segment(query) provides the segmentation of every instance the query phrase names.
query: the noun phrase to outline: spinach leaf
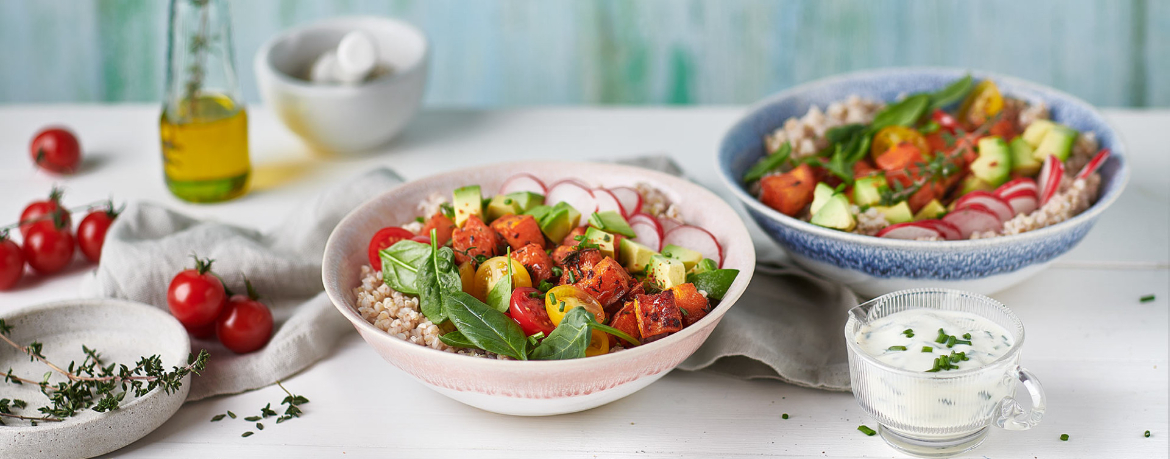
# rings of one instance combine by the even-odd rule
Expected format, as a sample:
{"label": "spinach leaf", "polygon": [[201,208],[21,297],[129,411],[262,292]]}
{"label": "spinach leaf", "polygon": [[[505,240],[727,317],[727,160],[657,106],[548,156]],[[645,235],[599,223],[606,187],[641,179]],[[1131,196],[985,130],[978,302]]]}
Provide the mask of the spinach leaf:
{"label": "spinach leaf", "polygon": [[[420,307],[421,312],[434,324],[439,324],[447,319],[448,315],[445,310],[448,296],[453,292],[461,292],[461,280],[454,262],[454,252],[448,247],[433,248],[431,255],[419,270],[417,282]],[[436,240],[432,237],[432,246]]]}
{"label": "spinach leaf", "polygon": [[432,250],[429,245],[409,240],[402,240],[389,247],[378,252],[382,262],[382,269],[384,282],[393,289],[406,294],[419,294],[416,286],[417,272],[431,254]]}
{"label": "spinach leaf", "polygon": [[439,339],[444,343],[452,347],[465,348],[476,348],[476,345],[466,338],[461,331],[456,330],[439,336]]}
{"label": "spinach leaf", "polygon": [[717,269],[717,270],[694,274],[687,275],[687,282],[693,283],[697,289],[707,292],[707,296],[718,300],[722,299],[740,271],[736,269]]}
{"label": "spinach leaf", "polygon": [[944,108],[957,102],[963,99],[972,87],[973,80],[969,74],[952,83],[946,87],[934,93],[930,94],[931,101],[929,110]]}
{"label": "spinach leaf", "polygon": [[743,178],[744,183],[748,183],[758,180],[768,173],[782,165],[790,156],[792,148],[790,142],[786,142],[778,148],[776,152],[763,158],[746,172]]}
{"label": "spinach leaf", "polygon": [[870,127],[870,131],[875,132],[883,128],[896,125],[907,126],[911,126],[919,120],[925,112],[931,100],[931,96],[927,94],[914,94],[901,101],[888,106],[874,116],[875,117]]}
{"label": "spinach leaf", "polygon": [[595,323],[594,315],[583,308],[579,306],[569,311],[554,330],[532,352],[530,358],[536,360],[555,360],[583,358],[591,340],[590,324]]}
{"label": "spinach leaf", "polygon": [[826,131],[825,136],[830,143],[841,143],[847,141],[867,129],[864,124],[848,124],[831,128]]}
{"label": "spinach leaf", "polygon": [[486,303],[497,311],[505,313],[509,310],[511,297],[513,290],[513,271],[509,250],[506,261],[507,271],[507,276],[497,281],[488,293]]}
{"label": "spinach leaf", "polygon": [[444,311],[458,330],[470,342],[481,349],[521,360],[527,360],[527,337],[517,323],[503,313],[492,308],[463,291],[455,289],[445,295]]}

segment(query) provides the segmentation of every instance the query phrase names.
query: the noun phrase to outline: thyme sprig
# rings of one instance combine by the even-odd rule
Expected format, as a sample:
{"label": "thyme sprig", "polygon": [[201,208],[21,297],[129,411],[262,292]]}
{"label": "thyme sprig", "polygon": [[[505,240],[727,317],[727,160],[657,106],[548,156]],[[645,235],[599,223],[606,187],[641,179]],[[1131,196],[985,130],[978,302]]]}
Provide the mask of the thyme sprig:
{"label": "thyme sprig", "polygon": [[[23,347],[8,337],[13,327],[0,318],[0,340],[28,355],[31,361],[39,361],[51,369],[39,380],[14,375],[11,367],[4,376],[4,382],[18,385],[29,384],[38,386],[50,403],[37,409],[42,417],[25,416],[12,413],[11,407],[25,408],[28,403],[18,400],[10,403],[0,403],[0,418],[27,420],[33,422],[58,422],[87,409],[102,412],[118,410],[127,393],[134,393],[135,397],[140,397],[159,387],[168,395],[181,387],[183,378],[192,373],[198,374],[205,368],[209,355],[204,349],[197,355],[189,356],[187,365],[167,371],[163,365],[159,354],[141,358],[133,368],[123,364],[105,363],[98,351],[83,345],[82,350],[86,357],[79,363],[72,361],[64,368],[48,360],[42,353],[44,344],[34,341]],[[53,384],[48,381],[54,372],[66,377],[66,381]]]}
{"label": "thyme sprig", "polygon": [[[244,420],[251,423],[259,430],[264,430],[263,424],[258,421],[272,417],[276,417],[275,423],[278,424],[293,418],[299,418],[303,412],[300,406],[309,403],[309,399],[303,396],[294,394],[287,390],[280,381],[275,382],[287,395],[281,402],[282,405],[288,405],[283,414],[278,415],[277,411],[271,408],[271,402],[260,408],[260,415],[244,417]],[[236,420],[236,415],[229,410],[224,414],[219,414],[212,417],[210,422],[220,422],[226,415]],[[246,431],[240,436],[245,437],[253,435],[256,432]]]}

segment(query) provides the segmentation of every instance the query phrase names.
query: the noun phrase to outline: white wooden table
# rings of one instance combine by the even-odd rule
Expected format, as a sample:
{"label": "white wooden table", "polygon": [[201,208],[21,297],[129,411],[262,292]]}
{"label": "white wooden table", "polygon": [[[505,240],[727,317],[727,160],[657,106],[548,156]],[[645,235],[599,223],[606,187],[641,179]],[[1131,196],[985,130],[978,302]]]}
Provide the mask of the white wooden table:
{"label": "white wooden table", "polygon": [[[250,425],[242,421],[209,423],[211,417],[226,410],[247,414],[284,397],[277,387],[188,404],[158,430],[113,455],[132,457],[577,457],[676,456],[901,457],[876,437],[867,437],[855,430],[859,424],[877,425],[860,411],[851,394],[810,390],[771,381],[745,381],[709,374],[677,371],[626,399],[584,413],[542,418],[507,417],[479,411],[428,390],[381,359],[353,333],[329,357],[285,382],[290,389],[311,398],[305,417],[240,438]],[[0,106],[0,217],[15,221],[26,202],[45,196],[53,182],[65,185],[67,203],[79,204],[108,197],[159,201],[189,213],[266,229],[299,202],[336,182],[375,165],[390,165],[410,179],[461,166],[528,158],[606,159],[655,152],[671,153],[692,177],[729,199],[714,171],[714,153],[722,133],[741,114],[742,108],[590,108],[493,111],[434,111],[425,113],[384,153],[357,159],[326,160],[314,156],[265,109],[252,109],[251,143],[258,188],[241,200],[217,205],[192,205],[177,200],[166,191],[162,179],[155,105],[101,106]],[[1134,457],[1167,457],[1168,444],[1168,298],[1170,294],[1170,148],[1166,141],[1170,111],[1106,111],[1128,142],[1133,176],[1125,193],[1082,244],[1048,270],[1020,286],[994,296],[1016,310],[1029,330],[1022,363],[1042,378],[1050,406],[1040,428],[1028,432],[995,431],[973,457]],[[91,163],[81,175],[62,179],[32,170],[26,144],[39,126],[63,122],[78,133]],[[78,260],[67,274],[26,281],[19,291],[0,293],[0,311],[76,296],[79,277],[93,267]],[[1140,295],[1157,294],[1155,302],[1139,304]]]}

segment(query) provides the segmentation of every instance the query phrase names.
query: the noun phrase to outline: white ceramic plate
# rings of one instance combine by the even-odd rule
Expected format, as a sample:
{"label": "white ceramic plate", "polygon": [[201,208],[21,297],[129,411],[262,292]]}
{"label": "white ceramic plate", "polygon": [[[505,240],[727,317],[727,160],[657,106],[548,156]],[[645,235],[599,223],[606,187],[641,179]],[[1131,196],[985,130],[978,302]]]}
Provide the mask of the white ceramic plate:
{"label": "white ceramic plate", "polygon": [[[82,344],[98,351],[106,364],[114,362],[132,367],[142,356],[159,355],[165,368],[186,364],[190,347],[185,329],[173,317],[155,307],[127,301],[108,299],[78,299],[35,306],[0,315],[13,329],[8,338],[23,346],[34,340],[43,343],[43,355],[55,364],[66,368],[71,360],[80,363],[84,358]],[[36,458],[79,458],[96,456],[116,450],[137,440],[155,429],[172,416],[186,399],[190,381],[189,375],[177,391],[167,394],[157,389],[137,399],[129,392],[118,410],[102,413],[86,410],[61,422],[44,422],[32,427],[28,422],[5,418],[0,430],[0,449],[5,457]],[[0,341],[0,373],[6,373],[10,367],[14,375],[39,380],[49,370],[43,363],[30,361],[29,356]],[[48,400],[33,384],[14,385],[0,381],[0,398],[19,399],[28,402],[28,407],[13,413],[29,416],[39,416],[38,407],[48,405]],[[55,373],[49,381],[53,383],[65,380]]]}

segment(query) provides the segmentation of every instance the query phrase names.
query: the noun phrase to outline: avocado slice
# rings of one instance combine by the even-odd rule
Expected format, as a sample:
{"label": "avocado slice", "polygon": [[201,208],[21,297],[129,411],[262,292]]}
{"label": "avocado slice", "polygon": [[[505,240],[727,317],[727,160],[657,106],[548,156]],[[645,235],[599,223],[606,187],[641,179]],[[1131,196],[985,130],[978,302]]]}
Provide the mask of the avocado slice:
{"label": "avocado slice", "polygon": [[579,226],[581,215],[581,213],[567,203],[562,201],[557,203],[553,206],[553,210],[559,210],[563,209],[567,211],[569,216],[569,220],[572,222],[574,227]]}
{"label": "avocado slice", "polygon": [[485,222],[497,219],[505,215],[518,214],[524,212],[517,201],[505,195],[495,195],[490,201],[486,209],[486,213],[488,218]]}
{"label": "avocado slice", "polygon": [[544,204],[544,196],[537,193],[525,191],[520,191],[507,194],[506,197],[510,198],[516,202],[520,209],[520,213],[525,212],[533,208]]}
{"label": "avocado slice", "polygon": [[589,219],[589,223],[594,226],[607,232],[618,234],[628,237],[636,237],[637,235],[632,229],[624,218],[617,211],[607,211],[603,212],[596,212],[590,215]]}
{"label": "avocado slice", "polygon": [[633,273],[645,272],[652,256],[657,255],[655,251],[646,246],[633,241],[628,238],[622,238],[619,244],[618,257],[618,261],[628,270]]}
{"label": "avocado slice", "polygon": [[971,171],[974,176],[986,182],[993,188],[1007,181],[1010,177],[1012,167],[1011,154],[1007,144],[1001,137],[993,136],[980,139],[978,143],[979,156],[970,166]]}
{"label": "avocado slice", "polygon": [[1033,176],[1037,174],[1042,166],[1042,162],[1034,158],[1034,150],[1030,144],[1021,137],[1016,137],[1011,141],[1009,145],[1012,157],[1012,172],[1019,175],[1026,176]]}
{"label": "avocado slice", "polygon": [[594,227],[588,227],[585,234],[585,242],[596,246],[603,256],[614,258],[615,254],[616,236],[607,232],[601,230]]}
{"label": "avocado slice", "polygon": [[704,272],[714,271],[714,270],[718,269],[718,265],[715,261],[710,259],[704,258],[691,269],[688,274],[700,274]]}
{"label": "avocado slice", "polygon": [[454,200],[453,204],[455,215],[455,222],[457,226],[462,227],[464,223],[469,217],[474,216],[482,220],[484,219],[483,204],[483,199],[481,193],[480,185],[471,185],[463,187],[454,190],[453,194]]}
{"label": "avocado slice", "polygon": [[578,226],[580,215],[570,208],[559,208],[553,207],[541,218],[539,222],[542,232],[552,241],[558,242],[564,239],[572,230]]}
{"label": "avocado slice", "polygon": [[912,212],[907,201],[902,201],[895,205],[891,206],[876,206],[870,207],[882,213],[890,224],[896,224],[909,222],[913,220]]}
{"label": "avocado slice", "polygon": [[960,196],[964,195],[973,191],[980,191],[978,190],[989,191],[994,190],[995,187],[986,181],[979,178],[972,173],[964,178],[961,184],[959,195]]}
{"label": "avocado slice", "polygon": [[842,194],[838,193],[833,195],[811,219],[811,223],[819,226],[836,229],[844,231],[851,231],[856,225],[856,221],[850,211],[848,199]]}
{"label": "avocado slice", "polygon": [[836,193],[835,189],[822,182],[818,182],[815,187],[814,192],[814,198],[810,207],[810,214],[815,214],[827,201],[830,197]]}
{"label": "avocado slice", "polygon": [[664,290],[686,282],[686,272],[684,266],[681,261],[656,254],[651,257],[647,269],[648,275],[648,279],[658,287]]}
{"label": "avocado slice", "polygon": [[940,201],[936,199],[932,199],[929,203],[921,208],[918,213],[914,215],[914,220],[924,220],[940,218],[947,213],[946,208],[942,205]]}
{"label": "avocado slice", "polygon": [[881,187],[886,186],[886,182],[884,177],[876,176],[871,177],[866,177],[859,179],[854,183],[853,192],[853,202],[859,206],[871,206],[881,201]]}
{"label": "avocado slice", "polygon": [[662,248],[661,252],[663,256],[680,260],[684,264],[684,268],[688,271],[692,270],[703,258],[701,253],[680,246],[669,244]]}
{"label": "avocado slice", "polygon": [[1033,148],[1038,147],[1044,137],[1052,127],[1057,124],[1047,119],[1036,119],[1027,127],[1021,136],[1027,144]]}
{"label": "avocado slice", "polygon": [[1035,150],[1033,156],[1038,161],[1042,163],[1048,156],[1054,155],[1062,162],[1066,160],[1070,154],[1074,143],[1079,133],[1073,129],[1063,125],[1055,124],[1044,136],[1042,140]]}

